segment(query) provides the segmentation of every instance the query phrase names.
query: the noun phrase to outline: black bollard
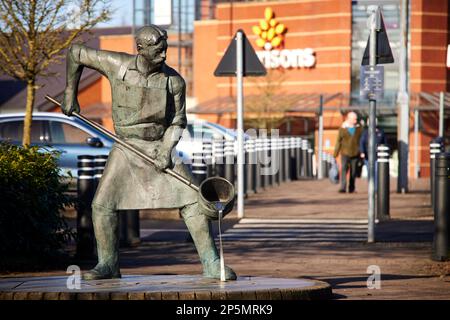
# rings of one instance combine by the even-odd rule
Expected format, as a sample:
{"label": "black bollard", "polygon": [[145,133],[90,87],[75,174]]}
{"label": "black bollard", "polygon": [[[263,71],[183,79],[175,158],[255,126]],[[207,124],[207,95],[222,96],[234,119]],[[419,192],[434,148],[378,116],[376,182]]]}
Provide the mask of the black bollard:
{"label": "black bollard", "polygon": [[278,138],[277,143],[278,141],[278,148],[280,163],[279,161],[280,173],[279,177],[280,179],[280,183],[285,181],[285,162],[284,143],[284,138]]}
{"label": "black bollard", "polygon": [[389,157],[389,147],[386,145],[378,145],[377,150],[377,177],[377,207],[376,205],[377,218],[380,220],[386,220],[390,218],[390,196]]}
{"label": "black bollard", "polygon": [[432,256],[433,260],[442,261],[448,260],[450,257],[450,153],[438,153],[435,158],[435,197],[434,212],[435,220],[433,247],[433,254]]}
{"label": "black bollard", "polygon": [[307,176],[310,178],[314,177],[313,176],[313,149],[309,148],[309,144],[308,143],[307,158]]}
{"label": "black bollard", "polygon": [[262,161],[260,157],[262,155],[260,154],[261,148],[261,139],[257,137],[254,141],[254,149],[256,162],[255,166],[254,183],[254,192],[256,193],[261,191],[261,167],[262,169],[261,161]]}
{"label": "black bollard", "polygon": [[289,152],[290,156],[290,176],[291,180],[297,180],[297,176],[296,174],[297,170],[296,163],[296,138],[291,136],[289,140],[290,144]]}
{"label": "black bollard", "polygon": [[434,211],[434,207],[435,201],[434,199],[435,195],[435,191],[434,189],[435,185],[434,181],[435,175],[434,170],[435,172],[435,155],[442,152],[443,150],[443,143],[442,138],[438,137],[434,139],[433,139],[430,144],[430,194],[431,198],[430,198],[432,210]]}
{"label": "black bollard", "polygon": [[281,182],[285,182],[286,180],[286,172],[285,168],[286,164],[286,157],[284,141],[284,137],[280,138],[279,138],[278,142],[279,144],[280,162],[280,176]]}
{"label": "black bollard", "polygon": [[213,176],[213,152],[212,141],[204,139],[203,142],[203,161],[204,161],[206,165],[207,177],[209,177]]}
{"label": "black bollard", "polygon": [[282,149],[282,139],[277,137],[274,141],[275,145],[275,150],[274,148],[277,167],[276,173],[275,177],[275,180],[278,185],[281,185],[282,181],[283,164],[282,157],[283,150]]}
{"label": "black bollard", "polygon": [[248,180],[248,159],[249,157],[247,147],[245,139],[243,143],[244,143],[243,147],[244,151],[243,162],[243,191],[244,197],[248,197],[248,187],[249,189]]}
{"label": "black bollard", "polygon": [[207,178],[207,166],[204,159],[203,154],[203,152],[194,152],[192,156],[192,173],[198,184],[199,184]]}
{"label": "black bollard", "polygon": [[302,140],[300,137],[296,137],[295,149],[296,165],[296,175],[297,179],[300,179],[302,175],[301,169],[302,163],[302,150],[301,148],[302,144]]}
{"label": "black bollard", "polygon": [[94,158],[94,164],[95,174],[94,172],[95,189],[96,189],[101,178],[103,174],[104,168],[105,168],[108,157],[107,155],[96,155]]}
{"label": "black bollard", "polygon": [[80,259],[92,259],[95,255],[95,242],[92,219],[92,207],[91,209],[92,202],[95,192],[95,176],[94,157],[89,155],[80,155],[77,157],[78,163],[77,194],[77,203],[76,207],[77,213],[77,232],[76,257]]}
{"label": "black bollard", "polygon": [[274,169],[274,156],[272,143],[273,139],[269,138],[267,140],[267,145],[268,153],[270,161],[270,169],[268,173],[267,171],[268,179],[268,183],[269,187],[273,187],[275,182]]}
{"label": "black bollard", "polygon": [[302,139],[302,148],[301,146],[302,152],[301,150],[302,154],[302,177],[306,178],[307,176],[308,178],[308,173],[307,169],[308,165],[308,142],[306,139]]}
{"label": "black bollard", "polygon": [[264,138],[263,141],[263,147],[265,159],[265,171],[263,175],[265,189],[266,188],[270,187],[270,168],[271,164],[270,151],[270,141],[268,138]]}
{"label": "black bollard", "polygon": [[284,163],[284,178],[286,182],[287,182],[291,180],[290,173],[290,138],[288,137],[284,137],[283,139],[283,143]]}
{"label": "black bollard", "polygon": [[214,175],[217,176],[224,177],[225,172],[224,167],[224,142],[222,137],[216,137],[215,139],[214,137],[212,148],[213,146],[214,162]]}
{"label": "black bollard", "polygon": [[246,171],[247,193],[254,193],[255,191],[254,181],[255,182],[254,176],[255,170],[254,171],[255,163],[255,159],[254,140],[252,139],[248,139],[245,143],[246,157],[245,161]]}
{"label": "black bollard", "polygon": [[333,165],[333,164],[336,160],[332,154],[329,154],[328,157],[328,176],[330,176],[330,170]]}
{"label": "black bollard", "polygon": [[228,139],[226,140],[225,141],[224,151],[225,161],[225,178],[233,184],[235,183],[235,159],[234,144],[234,140],[230,140]]}
{"label": "black bollard", "polygon": [[256,139],[251,139],[251,145],[252,151],[250,155],[251,167],[252,171],[251,175],[252,179],[251,184],[253,193],[257,193],[257,176],[259,171],[258,166],[258,161],[256,149]]}
{"label": "black bollard", "polygon": [[321,164],[320,164],[322,168],[322,174],[324,178],[327,178],[328,176],[328,165],[327,154],[324,152],[322,152],[322,157]]}
{"label": "black bollard", "polygon": [[329,172],[331,161],[330,156],[331,158],[331,155],[327,153],[324,153],[325,167],[324,171],[323,171],[325,179],[326,178],[330,177],[329,176]]}
{"label": "black bollard", "polygon": [[266,187],[273,187],[275,182],[274,167],[275,163],[274,162],[274,150],[273,139],[272,137],[264,139],[263,145],[265,150],[266,159],[265,172],[264,171],[265,176],[264,176]]}
{"label": "black bollard", "polygon": [[265,181],[266,183],[265,176],[265,172],[267,165],[267,159],[265,151],[264,140],[264,138],[260,138],[259,137],[258,158],[260,162],[260,167],[259,178],[260,188],[265,191],[266,186]]}
{"label": "black bollard", "polygon": [[266,144],[265,148],[267,149],[268,163],[266,173],[267,177],[266,178],[266,182],[268,187],[273,187],[275,182],[274,169],[274,165],[275,165],[274,161],[273,140],[270,136],[270,138],[267,138],[265,142]]}

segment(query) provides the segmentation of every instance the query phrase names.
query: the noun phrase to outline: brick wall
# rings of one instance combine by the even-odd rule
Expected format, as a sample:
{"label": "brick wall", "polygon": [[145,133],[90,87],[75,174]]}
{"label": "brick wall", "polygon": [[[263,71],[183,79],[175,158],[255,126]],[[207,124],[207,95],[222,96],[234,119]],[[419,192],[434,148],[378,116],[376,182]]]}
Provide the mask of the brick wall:
{"label": "brick wall", "polygon": [[[264,11],[266,7],[272,7],[276,20],[287,27],[283,49],[295,49],[312,48],[316,54],[316,65],[312,68],[293,68],[285,71],[286,77],[283,85],[287,92],[294,92],[298,93],[307,92],[350,92],[351,66],[351,1],[329,0],[309,0],[305,1],[266,2],[219,4],[216,9],[215,20],[195,22],[194,45],[194,94],[200,103],[217,96],[234,95],[235,86],[234,78],[214,78],[213,73],[218,63],[222,57],[233,36],[238,29],[243,29],[255,49],[255,42],[258,37],[252,33],[252,27],[258,24],[260,19],[264,19]],[[245,93],[255,93],[254,85],[249,81],[245,81]]]}

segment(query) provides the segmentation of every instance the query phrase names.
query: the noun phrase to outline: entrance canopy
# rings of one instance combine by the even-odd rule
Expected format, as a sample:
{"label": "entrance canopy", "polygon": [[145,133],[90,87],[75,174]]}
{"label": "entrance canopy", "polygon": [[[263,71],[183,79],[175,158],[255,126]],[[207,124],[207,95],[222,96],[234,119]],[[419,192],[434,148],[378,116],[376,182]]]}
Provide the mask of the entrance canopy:
{"label": "entrance canopy", "polygon": [[[255,95],[248,95],[244,97],[245,113],[277,113],[281,112],[286,113],[319,113],[320,107],[320,96],[323,96],[323,111],[339,111],[342,113],[349,111],[355,111],[363,115],[368,115],[368,101],[356,99],[345,93],[301,93],[303,94]],[[236,109],[236,98],[232,96],[220,97],[206,101],[188,111],[197,114],[217,114],[234,113]],[[411,112],[415,110],[422,111],[439,111],[440,96],[439,92],[432,93],[422,92],[410,94],[410,104]],[[377,101],[377,115],[396,115],[398,111],[396,100],[394,96],[394,98]],[[450,117],[450,93],[446,92],[444,95],[444,109],[446,118]]]}

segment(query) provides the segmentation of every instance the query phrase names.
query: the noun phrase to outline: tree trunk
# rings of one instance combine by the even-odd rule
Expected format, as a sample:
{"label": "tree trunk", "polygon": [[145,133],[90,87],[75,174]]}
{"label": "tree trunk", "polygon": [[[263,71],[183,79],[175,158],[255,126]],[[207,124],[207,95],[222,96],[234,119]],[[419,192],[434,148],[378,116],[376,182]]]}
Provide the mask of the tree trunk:
{"label": "tree trunk", "polygon": [[23,138],[22,145],[25,147],[30,146],[31,142],[31,136],[32,116],[36,90],[35,87],[35,79],[31,79],[33,80],[28,80],[27,85],[27,93],[26,110],[24,122],[23,133]]}

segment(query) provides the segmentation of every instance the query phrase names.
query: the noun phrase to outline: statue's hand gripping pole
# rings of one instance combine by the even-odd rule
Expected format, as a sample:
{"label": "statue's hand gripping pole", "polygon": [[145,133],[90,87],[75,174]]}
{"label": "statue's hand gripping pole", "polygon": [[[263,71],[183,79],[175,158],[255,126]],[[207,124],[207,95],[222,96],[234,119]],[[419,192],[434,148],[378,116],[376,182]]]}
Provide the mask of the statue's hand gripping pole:
{"label": "statue's hand gripping pole", "polygon": [[[90,120],[78,113],[74,112],[73,111],[72,115],[82,121],[106,135],[117,143],[121,145],[141,158],[150,164],[155,165],[154,160],[143,152],[124,141],[116,135],[106,129],[102,126]],[[180,181],[190,187],[197,192],[199,191],[199,187],[197,186],[191,181],[169,168],[162,170]],[[56,106],[61,107],[61,103],[52,97],[46,94],[45,98],[49,101],[55,104]]]}

